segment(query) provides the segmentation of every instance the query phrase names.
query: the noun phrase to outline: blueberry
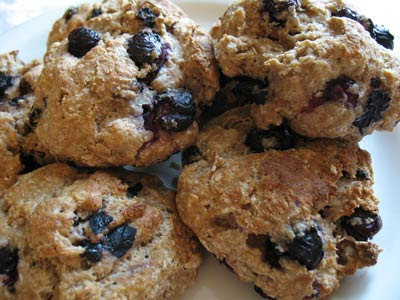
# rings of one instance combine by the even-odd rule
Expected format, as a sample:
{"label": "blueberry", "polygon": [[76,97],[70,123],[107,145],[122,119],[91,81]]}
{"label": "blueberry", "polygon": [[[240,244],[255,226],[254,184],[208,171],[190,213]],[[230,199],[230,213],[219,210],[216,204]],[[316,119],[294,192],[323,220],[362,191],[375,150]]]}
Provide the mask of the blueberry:
{"label": "blueberry", "polygon": [[30,124],[32,128],[36,127],[39,119],[42,113],[42,110],[37,108],[31,110],[29,117]]}
{"label": "blueberry", "polygon": [[296,135],[287,125],[283,124],[280,126],[273,126],[268,130],[261,130],[254,128],[248,133],[246,137],[245,144],[249,147],[250,151],[256,153],[260,153],[265,151],[269,149],[282,150],[287,150],[293,148],[295,144]]}
{"label": "blueberry", "polygon": [[13,85],[14,79],[12,76],[9,76],[2,72],[0,72],[0,97],[3,97],[5,93],[6,90]]}
{"label": "blueberry", "polygon": [[16,107],[20,104],[19,103],[25,100],[23,97],[16,97],[12,99],[7,103],[11,106]]}
{"label": "blueberry", "polygon": [[28,81],[24,78],[22,78],[19,85],[19,92],[21,96],[23,96],[33,91],[31,86]]}
{"label": "blueberry", "polygon": [[373,32],[371,36],[381,45],[386,48],[392,50],[394,49],[394,37],[384,26],[376,25],[373,28]]}
{"label": "blueberry", "polygon": [[101,8],[94,8],[91,12],[89,19],[97,17],[101,15],[103,14],[101,13],[103,13]]}
{"label": "blueberry", "polygon": [[388,109],[391,99],[388,94],[388,93],[382,90],[373,90],[368,97],[367,103],[364,109],[364,114],[354,121],[353,125],[359,128],[361,134],[363,135],[364,129],[368,128],[371,124],[380,121],[383,117],[383,113]]}
{"label": "blueberry", "polygon": [[68,39],[69,44],[68,45],[68,49],[69,53],[70,53],[76,57],[80,58],[84,56],[88,52],[98,44],[101,39],[101,35],[97,32],[93,30],[83,27],[81,27],[74,30],[69,34]]}
{"label": "blueberry", "polygon": [[194,116],[193,115],[189,115],[177,113],[171,113],[161,116],[156,120],[160,127],[168,131],[178,132],[182,131],[186,129],[192,124],[194,120]]}
{"label": "blueberry", "polygon": [[145,78],[138,80],[146,84],[151,84],[151,83],[156,77],[159,72],[159,71],[164,65],[168,59],[169,51],[170,48],[168,44],[163,44],[165,45],[162,45],[161,53],[158,57],[156,61],[154,62],[153,67],[155,66],[155,68],[153,68],[151,72],[149,72]]}
{"label": "blueberry", "polygon": [[74,15],[77,13],[78,9],[77,7],[73,7],[69,8],[66,12],[65,11],[64,18],[67,23],[72,17]]}
{"label": "blueberry", "polygon": [[358,99],[358,94],[354,94],[351,89],[357,82],[346,76],[342,75],[326,83],[325,87],[322,93],[318,93],[313,96],[308,106],[302,109],[302,113],[309,113],[313,111],[318,107],[322,105],[327,102],[334,101],[343,103],[345,107],[349,108],[353,108],[357,105]]}
{"label": "blueberry", "polygon": [[280,263],[279,262],[280,258],[283,254],[283,253],[279,251],[276,244],[272,242],[270,237],[265,238],[264,246],[265,248],[264,261],[268,262],[271,267],[273,268],[280,269],[281,267]]}
{"label": "blueberry", "polygon": [[131,37],[128,41],[128,52],[131,59],[139,66],[141,66],[146,63],[151,64],[156,63],[158,59],[162,52],[162,42],[160,36],[154,32],[142,31]]}
{"label": "blueberry", "polygon": [[6,247],[0,248],[0,275],[4,275],[3,283],[11,293],[14,293],[15,291],[14,285],[18,279],[18,263],[19,259],[18,254],[18,249],[13,249],[8,246]]}
{"label": "blueberry", "polygon": [[158,16],[155,14],[151,8],[144,7],[139,10],[138,13],[137,17],[141,20],[142,20],[145,25],[149,27],[153,27],[155,24],[155,20],[156,20]]}
{"label": "blueberry", "polygon": [[137,230],[130,226],[126,225],[122,225],[111,232],[107,234],[105,241],[106,246],[109,251],[115,256],[119,258],[123,256],[133,245],[135,238]]}
{"label": "blueberry", "polygon": [[380,216],[372,212],[366,211],[361,208],[357,208],[351,216],[347,216],[342,218],[341,223],[342,226],[346,231],[349,235],[353,236],[356,240],[361,241],[367,241],[368,239],[372,239],[375,234],[377,234],[382,227],[382,220]]}
{"label": "blueberry", "polygon": [[146,130],[157,131],[158,127],[167,131],[178,132],[186,129],[194,122],[196,114],[196,107],[193,99],[190,93],[181,89],[170,89],[165,92],[156,95],[154,108],[152,110],[146,106],[144,108],[144,112],[145,126]]}
{"label": "blueberry", "polygon": [[368,172],[364,170],[360,169],[358,171],[357,169],[356,175],[356,179],[361,181],[366,180],[370,180]]}
{"label": "blueberry", "polygon": [[362,16],[355,11],[351,9],[346,7],[347,8],[342,8],[332,13],[332,16],[341,17],[345,17],[353,20],[359,23],[362,23],[363,21],[363,20]]}
{"label": "blueberry", "polygon": [[380,78],[371,78],[370,83],[371,87],[375,89],[380,88],[380,87],[382,83]]}
{"label": "blueberry", "polygon": [[394,37],[385,27],[378,25],[374,25],[372,20],[360,15],[355,11],[348,8],[342,8],[332,14],[333,16],[349,18],[359,23],[369,32],[371,37],[378,43],[384,47],[392,50],[394,47]]}
{"label": "blueberry", "polygon": [[77,245],[86,248],[84,252],[81,256],[87,260],[91,262],[97,262],[101,261],[102,257],[103,248],[104,248],[102,243],[92,243],[88,240],[83,240]]}
{"label": "blueberry", "polygon": [[284,254],[283,252],[280,252],[275,243],[271,241],[271,237],[268,235],[261,235],[249,234],[246,242],[249,247],[253,248],[257,248],[261,250],[262,254],[262,259],[269,264],[271,268],[282,269],[279,261]]}
{"label": "blueberry", "polygon": [[312,228],[311,230],[304,232],[304,234],[296,236],[292,242],[288,246],[288,253],[290,257],[296,260],[301,264],[307,267],[308,271],[316,268],[324,256],[323,247],[322,241],[316,229]]}
{"label": "blueberry", "polygon": [[254,103],[260,105],[265,103],[267,99],[268,93],[267,89],[268,87],[268,80],[263,80],[265,81],[258,80],[243,76],[244,77],[239,77],[235,78],[239,83],[233,88],[233,93],[238,100],[241,105],[248,103]]}
{"label": "blueberry", "polygon": [[113,221],[113,218],[103,212],[99,212],[91,217],[89,221],[89,225],[94,234],[98,234],[102,232],[106,229],[107,229],[107,225]]}
{"label": "blueberry", "polygon": [[269,17],[269,22],[272,23],[278,27],[284,27],[286,23],[286,19],[284,15],[284,12],[288,12],[289,7],[294,7],[296,8],[299,4],[297,0],[287,0],[283,1],[267,0],[261,0],[262,5],[261,7],[261,11],[265,11],[268,13]]}
{"label": "blueberry", "polygon": [[133,197],[137,196],[137,195],[143,188],[143,186],[141,182],[138,182],[137,184],[132,187],[129,187],[127,190],[126,196],[129,198],[133,198]]}

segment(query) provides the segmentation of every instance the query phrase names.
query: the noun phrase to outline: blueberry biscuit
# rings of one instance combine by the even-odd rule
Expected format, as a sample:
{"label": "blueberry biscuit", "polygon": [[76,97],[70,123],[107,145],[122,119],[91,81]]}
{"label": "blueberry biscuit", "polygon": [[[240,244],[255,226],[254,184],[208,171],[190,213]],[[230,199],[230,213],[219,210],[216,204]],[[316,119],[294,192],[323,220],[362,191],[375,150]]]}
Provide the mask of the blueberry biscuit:
{"label": "blueberry biscuit", "polygon": [[196,120],[197,104],[210,105],[218,86],[218,74],[216,70],[211,42],[207,35],[175,5],[166,1],[126,1],[108,0],[99,5],[81,7],[67,11],[66,15],[55,24],[49,39],[49,48],[45,57],[45,67],[39,80],[34,108],[38,113],[36,131],[39,141],[52,154],[59,159],[72,161],[80,165],[97,166],[133,165],[146,166],[166,159],[172,154],[185,148],[193,142],[198,130]]}
{"label": "blueberry biscuit", "polygon": [[400,66],[400,60],[393,52],[394,38],[388,30],[350,8],[342,0],[325,0],[321,1],[303,0],[243,0],[230,6],[222,18],[211,31],[217,60],[224,74],[234,80],[241,82],[236,91],[237,97],[247,96],[247,103],[252,103],[252,113],[259,128],[267,129],[271,126],[278,126],[285,121],[297,133],[310,137],[340,138],[350,140],[358,140],[375,130],[392,130],[400,118]]}
{"label": "blueberry biscuit", "polygon": [[18,173],[22,171],[23,167],[20,155],[21,149],[25,135],[29,133],[30,129],[30,115],[32,104],[34,100],[33,92],[38,77],[42,68],[42,64],[38,61],[34,61],[29,64],[24,64],[18,57],[18,51],[14,51],[0,55],[0,163],[2,171],[0,175],[0,196],[3,190],[15,182]]}
{"label": "blueberry biscuit", "polygon": [[[0,292],[7,295],[6,299],[27,299],[22,297],[30,293],[36,296],[29,299],[172,299],[183,292],[194,280],[201,261],[200,248],[196,238],[181,222],[176,211],[173,192],[165,189],[159,181],[152,177],[125,173],[118,171],[79,171],[67,165],[58,163],[45,166],[30,173],[20,176],[17,182],[7,190],[1,201],[2,215],[6,216],[12,232],[19,232],[18,242],[7,240],[7,235],[1,231],[2,248],[0,252],[7,252],[9,264],[1,257],[0,277],[3,281]],[[28,267],[45,268],[43,290],[39,295],[34,280],[38,280],[37,276],[29,277],[33,270],[21,264],[20,253],[23,260],[28,261]]]}
{"label": "blueberry biscuit", "polygon": [[241,280],[254,283],[258,292],[273,299],[310,299],[323,298],[332,293],[339,285],[339,280],[360,268],[375,265],[380,248],[369,241],[383,225],[378,213],[378,201],[372,191],[373,178],[369,154],[355,146],[334,140],[324,139],[311,141],[295,134],[286,124],[264,131],[256,128],[248,106],[228,112],[214,120],[199,134],[195,145],[185,152],[185,167],[178,183],[177,206],[182,219],[194,232],[209,251],[228,264]]}

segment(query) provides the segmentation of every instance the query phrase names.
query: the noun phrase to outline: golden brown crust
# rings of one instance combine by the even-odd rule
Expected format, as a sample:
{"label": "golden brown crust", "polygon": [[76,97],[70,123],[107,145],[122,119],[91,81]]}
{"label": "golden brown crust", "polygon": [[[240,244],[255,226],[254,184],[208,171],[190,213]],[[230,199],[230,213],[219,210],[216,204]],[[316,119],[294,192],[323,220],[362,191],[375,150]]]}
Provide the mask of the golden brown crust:
{"label": "golden brown crust", "polygon": [[[260,153],[252,153],[245,142],[247,134],[255,125],[250,116],[248,106],[228,112],[213,121],[199,134],[196,145],[198,149],[197,161],[185,167],[178,183],[177,206],[182,219],[195,233],[206,248],[220,259],[224,259],[242,280],[253,283],[263,289],[266,294],[277,299],[302,299],[310,296],[323,298],[330,294],[338,287],[340,279],[345,275],[354,273],[356,269],[375,264],[379,250],[378,246],[369,242],[358,241],[343,229],[341,223],[342,217],[352,215],[357,207],[378,214],[378,201],[372,191],[372,170],[369,154],[357,146],[326,139],[310,141],[299,138],[292,149],[282,151],[270,150]],[[284,253],[293,239],[311,228],[316,228],[323,243],[323,259],[315,269],[309,270],[303,265]],[[264,255],[273,251],[265,241],[266,235],[280,250],[282,255],[277,258],[280,267],[271,266]],[[253,238],[263,240],[261,247],[252,245]],[[359,177],[360,169],[367,174],[368,179]]]}

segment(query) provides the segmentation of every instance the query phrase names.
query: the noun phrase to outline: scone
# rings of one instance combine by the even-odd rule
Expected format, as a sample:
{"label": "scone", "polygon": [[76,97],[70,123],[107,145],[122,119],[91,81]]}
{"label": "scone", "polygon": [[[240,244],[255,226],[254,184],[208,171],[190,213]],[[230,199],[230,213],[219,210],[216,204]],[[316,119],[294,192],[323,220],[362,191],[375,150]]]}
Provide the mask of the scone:
{"label": "scone", "polygon": [[349,145],[335,140],[323,139],[311,141],[298,136],[285,125],[264,131],[255,128],[255,124],[250,115],[250,107],[243,107],[226,113],[214,120],[199,134],[196,144],[185,152],[185,167],[178,183],[177,205],[181,218],[194,232],[205,247],[218,258],[228,264],[241,280],[254,283],[258,292],[274,299],[312,299],[323,298],[330,294],[338,287],[340,279],[362,267],[375,265],[381,248],[369,241],[381,228],[382,222],[378,212],[378,201],[372,190],[373,176],[369,154],[354,145]]}
{"label": "scone", "polygon": [[49,48],[45,56],[44,69],[39,80],[34,108],[38,111],[36,133],[39,141],[52,155],[61,160],[69,160],[79,165],[94,166],[109,166],[124,165],[147,166],[167,159],[170,155],[187,147],[193,142],[199,128],[195,120],[198,103],[210,105],[218,86],[218,77],[210,38],[175,5],[167,1],[117,0],[108,0],[99,5],[84,5],[73,11],[69,10],[63,18],[56,22],[49,39]]}
{"label": "scone", "polygon": [[[3,284],[0,289],[7,299],[172,299],[183,292],[194,280],[201,261],[200,246],[193,234],[179,219],[174,202],[175,193],[164,188],[157,179],[144,175],[137,175],[113,170],[109,171],[80,171],[66,165],[58,163],[49,165],[19,177],[18,181],[5,193],[1,201],[2,214],[7,217],[7,222],[13,232],[18,232],[19,237],[17,241],[2,242],[1,253],[6,252],[7,259],[1,258],[0,275]],[[34,284],[38,277],[32,268],[44,266],[43,285]],[[19,257],[22,253],[28,267],[20,264]],[[6,241],[8,236],[4,234],[0,240]]]}
{"label": "scone", "polygon": [[242,0],[231,5],[220,20],[211,31],[217,60],[223,73],[230,78],[239,82],[235,92],[239,99],[244,98],[248,103],[252,103],[252,112],[258,127],[265,130],[272,126],[278,126],[285,121],[297,133],[310,137],[340,138],[352,141],[360,139],[375,130],[392,130],[400,118],[400,60],[392,51],[394,37],[384,27],[376,25],[369,19],[357,13],[342,0],[282,0]]}
{"label": "scone", "polygon": [[[38,77],[42,68],[40,61],[34,61],[29,64],[24,64],[18,57],[18,51],[14,51],[0,55],[0,163],[1,167],[0,178],[0,195],[9,186],[14,183],[17,177],[18,173],[22,171],[23,167],[20,154],[25,134],[29,134],[30,128],[31,109],[34,98],[33,92]],[[25,166],[28,162],[23,157]]]}

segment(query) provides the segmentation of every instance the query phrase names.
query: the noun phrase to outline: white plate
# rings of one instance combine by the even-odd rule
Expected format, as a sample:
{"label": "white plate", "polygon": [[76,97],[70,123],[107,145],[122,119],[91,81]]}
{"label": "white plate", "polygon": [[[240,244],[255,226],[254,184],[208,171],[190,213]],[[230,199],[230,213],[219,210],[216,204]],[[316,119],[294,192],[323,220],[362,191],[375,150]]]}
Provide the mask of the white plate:
{"label": "white plate", "polygon": [[[341,286],[330,299],[335,300],[347,300],[351,299],[364,300],[400,300],[400,291],[399,287],[400,277],[400,197],[397,189],[400,185],[400,178],[398,173],[400,169],[400,126],[392,133],[376,133],[365,138],[361,145],[371,153],[375,172],[375,191],[381,202],[380,209],[384,224],[383,228],[374,240],[385,250],[380,256],[376,266],[358,271],[354,276],[348,277],[342,281]],[[215,258],[208,256],[200,271],[197,282],[180,300],[262,300],[254,291],[252,285],[240,282],[224,265],[219,264]],[[62,15],[64,10],[55,10],[12,29],[0,36],[0,53],[20,48],[21,57],[26,61],[40,57],[44,54],[47,35],[55,19]],[[393,0],[382,0],[378,2],[371,0],[357,0],[356,3],[378,23],[385,23],[397,37],[400,32],[400,22],[397,15],[400,7],[400,3]],[[221,15],[228,4],[222,0],[213,1],[209,0],[199,1],[179,0],[178,2],[188,14],[208,29]]]}

